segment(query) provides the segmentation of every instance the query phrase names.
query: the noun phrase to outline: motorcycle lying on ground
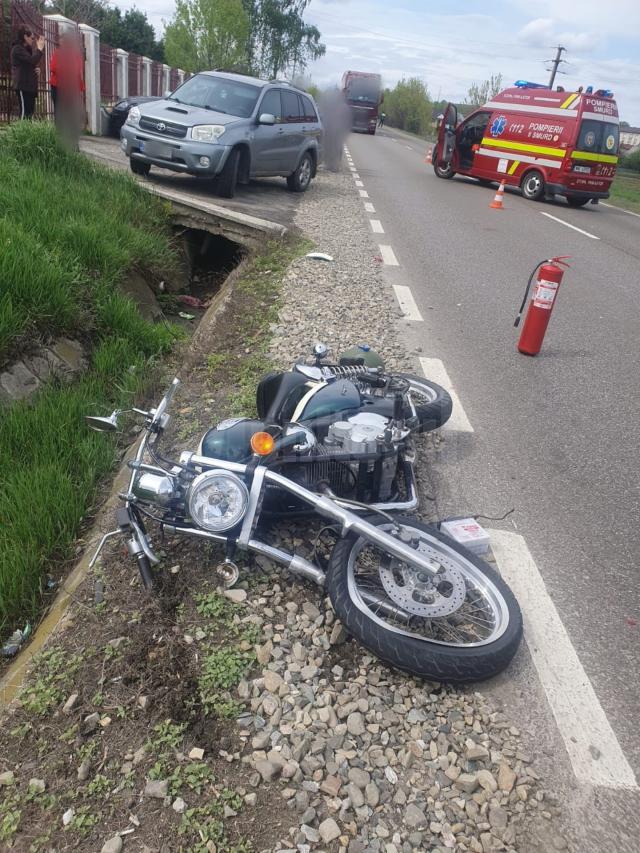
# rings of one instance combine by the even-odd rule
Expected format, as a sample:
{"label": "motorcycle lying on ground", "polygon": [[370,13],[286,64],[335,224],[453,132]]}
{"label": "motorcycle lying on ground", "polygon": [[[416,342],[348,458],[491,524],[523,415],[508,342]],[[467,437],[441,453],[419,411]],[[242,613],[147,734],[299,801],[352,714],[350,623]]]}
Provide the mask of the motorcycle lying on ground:
{"label": "motorcycle lying on ground", "polygon": [[[258,389],[258,410],[268,416],[256,423],[248,419],[224,422],[205,434],[198,453],[184,451],[176,462],[163,458],[157,445],[169,422],[168,409],[180,381],[176,378],[158,406],[150,411],[132,410],[144,419],[144,433],[132,462],[130,482],[117,515],[118,528],[104,536],[92,560],[93,565],[106,541],[117,534],[125,537],[129,554],[136,559],[144,586],[152,589],[157,559],[144,523],[149,518],[170,535],[195,537],[225,546],[226,558],[219,568],[229,586],[239,578],[233,558],[237,550],[262,555],[326,589],[335,611],[348,633],[387,664],[426,679],[459,683],[485,679],[503,670],[515,654],[522,635],[522,619],[516,599],[497,573],[483,561],[434,527],[408,516],[389,513],[418,505],[411,458],[407,449],[411,432],[433,428],[434,400],[444,400],[435,407],[448,417],[451,410],[437,385],[410,377],[388,376],[383,369],[360,363],[321,367],[323,353],[316,351],[316,366],[297,365],[292,372],[267,376]],[[340,531],[325,568],[259,539],[259,522],[283,502],[286,509],[308,508]],[[118,429],[118,410],[109,417],[87,417],[90,427],[104,432]],[[352,369],[350,380],[345,373],[329,374],[339,367]],[[351,394],[351,407],[341,404]],[[305,379],[303,388],[294,376]]]}

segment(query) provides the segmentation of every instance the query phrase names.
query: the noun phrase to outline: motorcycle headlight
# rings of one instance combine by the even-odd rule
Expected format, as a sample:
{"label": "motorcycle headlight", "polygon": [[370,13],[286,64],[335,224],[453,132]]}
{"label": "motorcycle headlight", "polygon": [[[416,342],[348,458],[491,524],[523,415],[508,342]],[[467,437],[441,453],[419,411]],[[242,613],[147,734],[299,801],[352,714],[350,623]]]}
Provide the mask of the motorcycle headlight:
{"label": "motorcycle headlight", "polygon": [[193,481],[188,494],[188,505],[190,514],[193,520],[199,527],[212,532],[222,532],[230,529],[240,522],[247,510],[249,495],[246,485],[234,474],[220,470],[203,472]]}
{"label": "motorcycle headlight", "polygon": [[126,123],[133,125],[139,125],[140,120],[141,116],[140,110],[137,106],[133,106],[129,111],[127,116]]}
{"label": "motorcycle headlight", "polygon": [[221,125],[201,125],[192,127],[191,138],[196,141],[215,143],[225,131],[225,127]]}

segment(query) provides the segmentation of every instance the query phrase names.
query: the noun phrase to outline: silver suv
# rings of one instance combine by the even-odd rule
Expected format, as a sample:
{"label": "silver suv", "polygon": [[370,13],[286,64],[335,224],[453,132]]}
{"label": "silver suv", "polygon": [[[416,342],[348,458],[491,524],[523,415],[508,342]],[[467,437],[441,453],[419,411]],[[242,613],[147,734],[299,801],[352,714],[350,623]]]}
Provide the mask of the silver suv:
{"label": "silver suv", "polygon": [[217,194],[227,198],[233,197],[237,183],[247,184],[252,177],[286,176],[288,189],[298,192],[305,192],[316,173],[321,151],[322,127],[315,104],[310,95],[285,82],[268,82],[239,74],[216,72],[202,72],[189,79],[164,99],[133,106],[121,131],[121,147],[130,160],[131,171],[147,176],[152,165],[175,171],[217,179]]}

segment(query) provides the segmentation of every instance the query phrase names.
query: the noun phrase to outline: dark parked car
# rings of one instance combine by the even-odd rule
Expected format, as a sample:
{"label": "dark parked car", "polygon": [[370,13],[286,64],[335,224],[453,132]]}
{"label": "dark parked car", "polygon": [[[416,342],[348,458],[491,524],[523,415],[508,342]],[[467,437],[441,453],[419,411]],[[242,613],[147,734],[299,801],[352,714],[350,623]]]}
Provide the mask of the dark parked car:
{"label": "dark parked car", "polygon": [[160,97],[150,96],[130,96],[117,102],[109,112],[109,135],[119,139],[120,131],[126,120],[130,110],[134,106],[153,101],[160,100]]}

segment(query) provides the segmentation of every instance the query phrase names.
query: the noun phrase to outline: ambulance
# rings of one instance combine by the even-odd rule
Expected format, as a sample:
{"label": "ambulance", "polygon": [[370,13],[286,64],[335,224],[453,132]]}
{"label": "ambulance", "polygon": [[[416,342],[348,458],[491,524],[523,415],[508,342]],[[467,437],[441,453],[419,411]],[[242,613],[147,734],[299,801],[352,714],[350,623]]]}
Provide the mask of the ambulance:
{"label": "ambulance", "polygon": [[571,206],[579,207],[591,201],[608,198],[618,159],[619,125],[617,105],[610,91],[588,89],[569,92],[519,80],[513,87],[503,91],[459,123],[455,105],[450,103],[445,110],[432,160],[435,173],[441,179],[451,179],[456,173],[475,178],[486,184],[502,181],[507,185],[519,187],[526,199],[536,200],[562,194]]}

